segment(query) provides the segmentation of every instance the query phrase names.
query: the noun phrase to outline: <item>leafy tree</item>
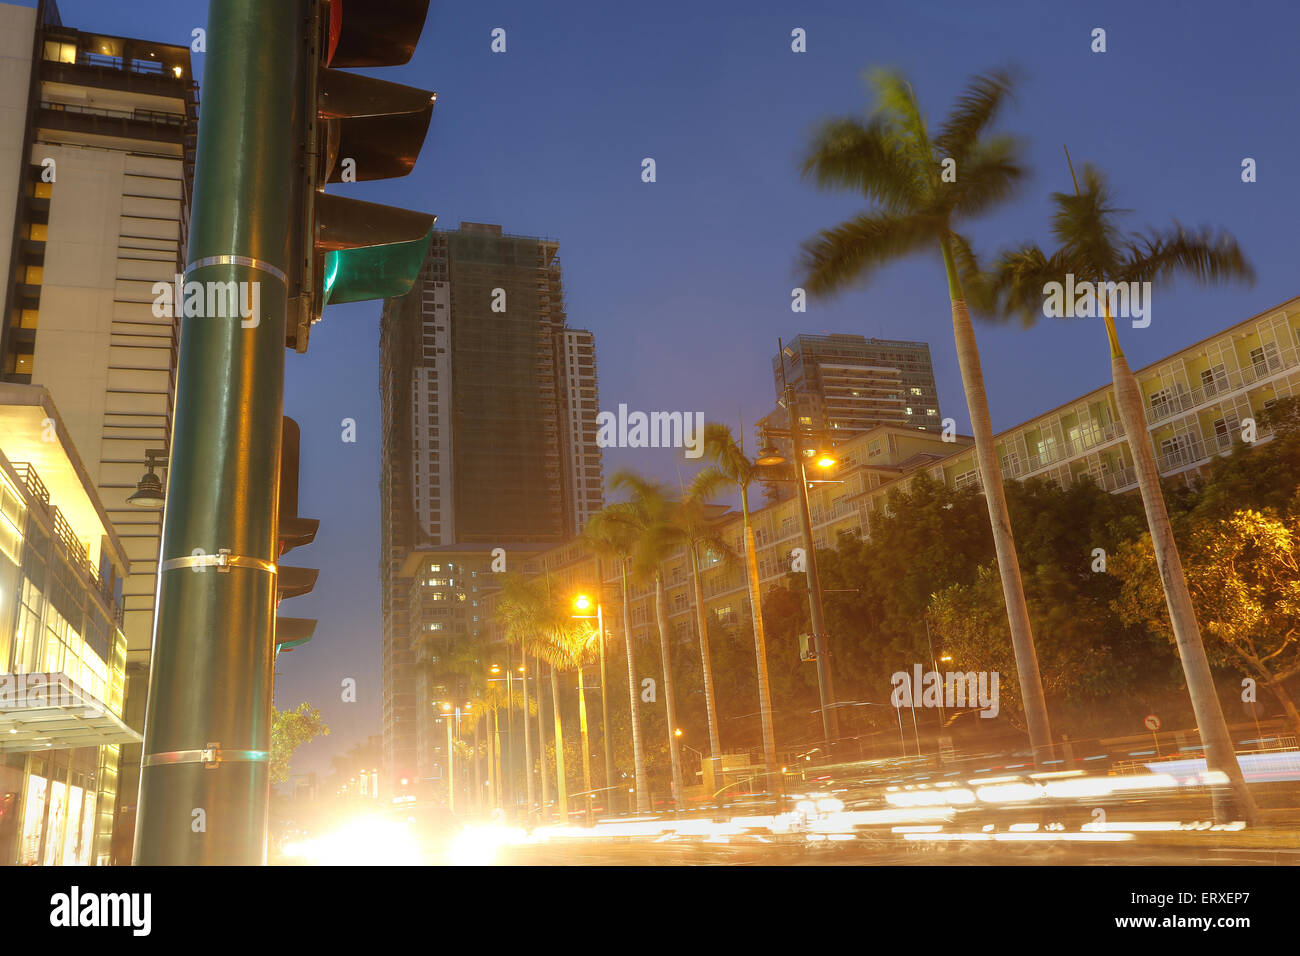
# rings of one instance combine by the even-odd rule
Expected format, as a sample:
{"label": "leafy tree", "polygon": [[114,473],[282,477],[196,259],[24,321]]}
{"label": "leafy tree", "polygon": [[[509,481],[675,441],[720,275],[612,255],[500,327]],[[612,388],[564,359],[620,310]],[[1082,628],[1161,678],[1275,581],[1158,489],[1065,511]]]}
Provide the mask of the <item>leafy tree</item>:
{"label": "leafy tree", "polygon": [[[1194,529],[1188,549],[1187,575],[1193,601],[1207,638],[1206,647],[1214,664],[1247,674],[1274,695],[1296,732],[1300,734],[1300,713],[1286,687],[1286,681],[1300,672],[1300,517],[1280,518],[1268,512],[1241,509],[1223,520],[1205,520]],[[1123,618],[1172,639],[1164,598],[1153,564],[1149,534],[1123,547],[1116,563],[1124,584],[1114,606]]]}
{"label": "leafy tree", "polygon": [[330,732],[318,709],[312,707],[306,702],[301,702],[296,708],[282,711],[272,707],[271,751],[270,758],[270,778],[272,783],[280,783],[288,780],[292,756],[298,748],[320,736],[327,736]]}

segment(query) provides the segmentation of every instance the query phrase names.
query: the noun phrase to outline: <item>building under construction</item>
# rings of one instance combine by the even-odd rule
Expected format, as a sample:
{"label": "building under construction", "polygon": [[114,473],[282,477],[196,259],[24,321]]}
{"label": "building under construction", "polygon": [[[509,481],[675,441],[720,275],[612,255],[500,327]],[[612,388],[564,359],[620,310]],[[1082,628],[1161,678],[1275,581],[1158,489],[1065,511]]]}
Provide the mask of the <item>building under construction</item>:
{"label": "building under construction", "polygon": [[[481,566],[494,549],[525,549],[559,543],[576,535],[589,515],[603,506],[601,456],[596,442],[597,388],[594,340],[590,332],[567,328],[557,241],[504,234],[498,225],[463,223],[457,231],[436,232],[420,278],[410,295],[386,302],[381,320],[382,520],[381,570],[383,641],[385,763],[393,785],[417,779],[417,722],[430,687],[454,687],[453,677],[430,672],[446,668],[455,647],[477,640],[476,588],[465,568]],[[436,575],[423,569],[443,564]]]}

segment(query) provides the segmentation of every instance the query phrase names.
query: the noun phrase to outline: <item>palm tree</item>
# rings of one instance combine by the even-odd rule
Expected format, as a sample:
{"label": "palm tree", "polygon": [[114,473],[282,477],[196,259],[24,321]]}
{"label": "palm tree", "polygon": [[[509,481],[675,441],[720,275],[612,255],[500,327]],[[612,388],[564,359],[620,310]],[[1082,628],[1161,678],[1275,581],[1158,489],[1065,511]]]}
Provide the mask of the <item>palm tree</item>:
{"label": "palm tree", "polygon": [[669,521],[672,505],[662,485],[639,476],[629,470],[620,470],[611,477],[611,488],[629,491],[627,508],[613,516],[633,532],[636,545],[632,561],[634,576],[642,580],[653,580],[655,587],[655,615],[659,634],[669,748],[671,762],[674,800],[678,811],[684,808],[684,792],[679,743],[675,732],[676,726],[675,692],[672,676],[671,647],[668,609],[661,565],[672,549],[671,542],[665,539],[659,529]]}
{"label": "palm tree", "polygon": [[[629,567],[636,545],[636,538],[632,523],[634,516],[628,503],[616,503],[608,506],[589,520],[583,532],[583,541],[597,556],[616,560],[620,569],[623,631],[627,665],[636,795],[638,813],[644,814],[650,811],[649,792],[646,776],[644,752],[641,737],[639,710],[639,687],[635,673],[632,632],[630,622]],[[612,781],[607,781],[607,786],[613,786]]]}
{"label": "palm tree", "polygon": [[[543,616],[545,605],[545,593],[540,587],[533,585],[521,576],[513,573],[504,576],[502,582],[502,595],[497,605],[496,614],[505,631],[506,639],[520,645],[524,661],[531,654],[536,654],[546,628]],[[526,792],[529,815],[534,805],[533,760],[527,714],[537,710],[536,705],[530,712],[527,688],[527,674],[522,682],[523,691],[526,780]],[[544,741],[542,745],[542,813],[548,798]],[[537,693],[540,699],[540,683]]]}
{"label": "palm tree", "polygon": [[[549,606],[548,613],[553,623],[547,633],[547,639],[540,649],[551,670],[553,694],[555,699],[557,764],[562,767],[562,737],[558,704],[558,671],[576,670],[578,681],[578,703],[583,776],[588,812],[591,806],[592,788],[588,723],[585,696],[584,665],[591,662],[599,636],[596,628],[584,622],[575,621],[566,606],[556,602]],[[568,813],[567,788],[561,781],[561,798],[566,819]]]}
{"label": "palm tree", "polygon": [[899,73],[878,70],[872,76],[878,108],[867,121],[847,117],[826,123],[815,136],[801,169],[821,187],[859,191],[876,204],[874,208],[803,243],[804,286],[812,296],[834,293],[867,276],[886,263],[937,246],[942,255],[949,288],[955,342],[995,546],[1031,744],[1037,764],[1051,758],[1051,736],[1045,700],[993,434],[978,351],[962,282],[978,275],[978,266],[968,241],[953,227],[1009,197],[1024,175],[1017,142],[1008,136],[985,134],[1011,91],[1011,78],[1002,71],[974,77],[933,140],[908,83]]}
{"label": "palm tree", "polygon": [[719,532],[717,523],[707,503],[719,483],[706,473],[704,481],[695,480],[681,499],[673,502],[667,513],[667,519],[652,530],[650,536],[662,540],[649,543],[655,552],[666,553],[679,546],[688,553],[693,583],[696,624],[699,636],[704,695],[709,728],[710,756],[716,762],[721,752],[702,577],[701,546],[706,555],[732,562],[734,555]]}
{"label": "palm tree", "polygon": [[751,522],[748,500],[748,488],[754,477],[755,464],[744,454],[743,444],[737,442],[727,425],[707,422],[704,434],[704,453],[716,463],[698,473],[694,481],[702,486],[727,483],[735,485],[739,492],[742,510],[746,570],[756,657],[761,725],[763,734],[765,767],[769,780],[775,780],[778,772],[764,629],[755,538]]}
{"label": "palm tree", "polygon": [[1176,223],[1170,230],[1122,235],[1115,221],[1119,212],[1113,205],[1104,176],[1090,165],[1084,165],[1082,190],[1051,195],[1056,207],[1051,230],[1061,247],[1049,256],[1033,244],[1002,254],[989,280],[992,300],[1003,314],[1019,314],[1027,326],[1043,315],[1048,282],[1064,282],[1067,275],[1096,284],[1109,344],[1116,405],[1130,448],[1174,633],[1200,734],[1205,747],[1208,767],[1226,774],[1229,793],[1215,787],[1216,814],[1222,823],[1233,818],[1254,822],[1258,813],[1240,770],[1215,688],[1162,491],[1139,387],[1120,346],[1111,313],[1112,291],[1104,282],[1170,284],[1179,274],[1206,284],[1238,279],[1253,281],[1253,271],[1232,236],[1207,229],[1189,233]]}

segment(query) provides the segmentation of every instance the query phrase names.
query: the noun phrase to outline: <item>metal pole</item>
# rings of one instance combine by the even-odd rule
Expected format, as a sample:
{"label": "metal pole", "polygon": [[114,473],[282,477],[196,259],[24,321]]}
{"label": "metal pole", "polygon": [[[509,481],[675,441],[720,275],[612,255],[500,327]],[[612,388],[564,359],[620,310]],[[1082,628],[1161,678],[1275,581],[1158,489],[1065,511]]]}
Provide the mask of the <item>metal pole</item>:
{"label": "metal pole", "polygon": [[[455,811],[454,751],[452,725],[452,715],[444,714],[447,732],[447,781],[448,807],[449,813],[454,815]],[[459,709],[457,709],[455,717],[459,718]]]}
{"label": "metal pole", "polygon": [[809,594],[810,616],[816,651],[820,709],[826,752],[830,756],[833,739],[838,737],[838,718],[832,707],[833,692],[830,685],[830,675],[821,588],[812,530],[801,434],[792,389],[786,380],[783,342],[778,339],[784,397],[786,402],[800,509],[800,518],[806,554],[806,570]]}
{"label": "metal pole", "polygon": [[613,773],[612,746],[609,719],[608,699],[606,675],[606,653],[605,630],[603,624],[603,605],[597,601],[597,617],[599,633],[600,675],[602,718],[602,734],[604,746],[606,809],[607,813],[615,813],[614,801],[616,792]]}
{"label": "metal pole", "polygon": [[251,0],[211,0],[189,248],[187,282],[236,283],[243,307],[259,306],[245,323],[242,317],[183,317],[162,542],[134,860],[145,865],[265,865],[268,818],[273,625],[276,605],[277,520],[284,365],[289,193],[293,167],[294,76],[303,36],[302,5]]}

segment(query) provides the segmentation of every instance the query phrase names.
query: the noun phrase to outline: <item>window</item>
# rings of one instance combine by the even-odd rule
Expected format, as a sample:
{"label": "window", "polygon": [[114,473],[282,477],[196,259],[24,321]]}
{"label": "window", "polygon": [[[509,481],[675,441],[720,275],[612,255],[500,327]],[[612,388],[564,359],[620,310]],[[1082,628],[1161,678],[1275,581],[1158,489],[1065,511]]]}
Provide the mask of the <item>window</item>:
{"label": "window", "polygon": [[1221,363],[1200,373],[1200,380],[1206,396],[1211,396],[1220,391],[1227,390],[1229,386],[1225,367]]}
{"label": "window", "polygon": [[911,387],[909,390],[911,395],[916,397],[922,396],[922,389],[918,387]]}
{"label": "window", "polygon": [[869,458],[870,457],[876,456],[882,453],[882,445],[880,439],[876,439],[869,442],[868,451]]}
{"label": "window", "polygon": [[1162,440],[1161,447],[1162,466],[1168,468],[1188,463],[1195,460],[1194,444],[1190,437],[1183,435],[1178,435]]}
{"label": "window", "polygon": [[939,414],[937,408],[927,408],[926,414],[931,417],[935,417]]}
{"label": "window", "polygon": [[1216,420],[1214,424],[1215,437],[1218,448],[1223,450],[1231,448],[1236,434],[1240,432],[1240,423],[1237,416],[1233,415]]}
{"label": "window", "polygon": [[1276,343],[1265,343],[1259,348],[1252,349],[1250,353],[1251,362],[1257,374],[1262,375],[1280,368],[1280,361]]}

